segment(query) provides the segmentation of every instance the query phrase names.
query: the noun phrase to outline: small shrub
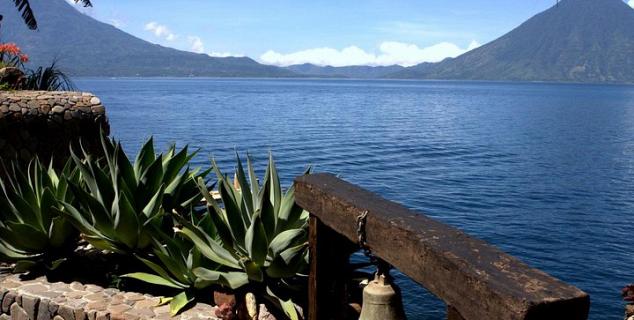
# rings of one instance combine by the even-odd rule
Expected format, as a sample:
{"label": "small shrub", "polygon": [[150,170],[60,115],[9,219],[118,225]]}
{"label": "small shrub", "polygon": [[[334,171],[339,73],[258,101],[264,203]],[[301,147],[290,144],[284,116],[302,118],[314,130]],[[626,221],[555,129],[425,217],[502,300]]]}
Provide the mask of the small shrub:
{"label": "small shrub", "polygon": [[38,67],[37,69],[28,71],[23,85],[21,89],[26,90],[58,91],[72,91],[76,90],[74,85],[69,77],[65,74],[57,67],[55,61],[48,67]]}

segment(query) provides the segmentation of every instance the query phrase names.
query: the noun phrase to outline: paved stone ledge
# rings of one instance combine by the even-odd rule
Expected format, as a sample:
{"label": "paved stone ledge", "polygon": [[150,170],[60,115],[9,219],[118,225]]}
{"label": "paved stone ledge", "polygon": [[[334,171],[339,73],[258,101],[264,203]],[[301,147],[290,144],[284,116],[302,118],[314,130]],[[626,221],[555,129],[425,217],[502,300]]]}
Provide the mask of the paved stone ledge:
{"label": "paved stone ledge", "polygon": [[66,283],[60,282],[50,283],[43,277],[30,280],[21,280],[18,275],[8,275],[0,280],[0,320],[6,319],[17,320],[125,320],[156,319],[193,320],[216,320],[215,313],[215,307],[199,303],[192,308],[175,317],[170,317],[168,305],[158,306],[159,298],[150,295],[131,292],[122,292],[118,290],[89,284],[85,285],[78,282]]}
{"label": "paved stone ledge", "polygon": [[53,157],[62,161],[68,157],[68,145],[80,138],[86,143],[88,149],[92,151],[94,145],[98,144],[100,127],[108,134],[109,127],[106,115],[106,109],[99,98],[90,93],[74,92],[18,91],[2,91],[0,95],[0,156],[6,158],[18,158],[26,160],[37,154],[45,158]]}

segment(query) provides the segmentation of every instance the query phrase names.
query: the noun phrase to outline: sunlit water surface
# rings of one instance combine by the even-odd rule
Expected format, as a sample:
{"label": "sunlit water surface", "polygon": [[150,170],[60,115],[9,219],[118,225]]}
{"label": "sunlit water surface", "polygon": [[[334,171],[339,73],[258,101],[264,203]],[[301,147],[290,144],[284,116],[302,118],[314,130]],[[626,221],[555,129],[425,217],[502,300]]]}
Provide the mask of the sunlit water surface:
{"label": "sunlit water surface", "polygon": [[[129,152],[136,153],[142,142],[152,134],[160,146],[176,143],[202,149],[196,164],[207,165],[212,154],[226,171],[233,168],[234,151],[249,152],[263,168],[269,149],[273,152],[286,185],[310,163],[318,171],[335,173],[348,180],[481,238],[520,258],[524,261],[588,292],[592,299],[591,319],[621,319],[623,306],[619,296],[621,286],[634,281],[632,229],[634,218],[634,86],[404,81],[207,79],[77,79],[78,88],[97,94],[106,105],[114,136],[121,140]],[[408,280],[399,277],[410,319],[443,319],[444,305]]]}

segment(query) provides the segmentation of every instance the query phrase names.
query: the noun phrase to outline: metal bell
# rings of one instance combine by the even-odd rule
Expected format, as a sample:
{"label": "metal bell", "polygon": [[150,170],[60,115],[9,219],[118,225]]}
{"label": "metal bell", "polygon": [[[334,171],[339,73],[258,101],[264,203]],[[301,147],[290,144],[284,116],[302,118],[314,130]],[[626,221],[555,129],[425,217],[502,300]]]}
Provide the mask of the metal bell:
{"label": "metal bell", "polygon": [[377,273],[374,280],[370,281],[363,291],[363,301],[362,308],[359,320],[405,320],[406,318],[400,293],[396,287],[392,285],[385,275],[380,275]]}

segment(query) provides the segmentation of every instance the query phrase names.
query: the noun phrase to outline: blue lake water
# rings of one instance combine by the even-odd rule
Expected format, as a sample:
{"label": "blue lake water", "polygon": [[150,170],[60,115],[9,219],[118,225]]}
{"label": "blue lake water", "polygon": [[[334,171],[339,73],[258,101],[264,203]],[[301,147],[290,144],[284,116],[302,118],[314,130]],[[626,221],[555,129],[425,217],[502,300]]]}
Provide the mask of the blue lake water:
{"label": "blue lake water", "polygon": [[[264,166],[268,151],[272,150],[284,179],[288,183],[310,163],[316,170],[335,173],[350,181],[463,230],[495,245],[524,261],[588,292],[592,300],[591,319],[622,319],[623,305],[620,299],[620,288],[634,280],[633,228],[634,224],[634,87],[560,84],[397,81],[207,79],[77,79],[78,88],[97,94],[106,105],[113,135],[122,141],[129,152],[136,152],[143,141],[152,134],[161,147],[173,142],[202,149],[196,161],[205,165],[212,154],[227,171],[233,168],[234,150],[251,153],[259,165]],[[410,319],[442,319],[445,306],[412,283],[399,277]]]}

